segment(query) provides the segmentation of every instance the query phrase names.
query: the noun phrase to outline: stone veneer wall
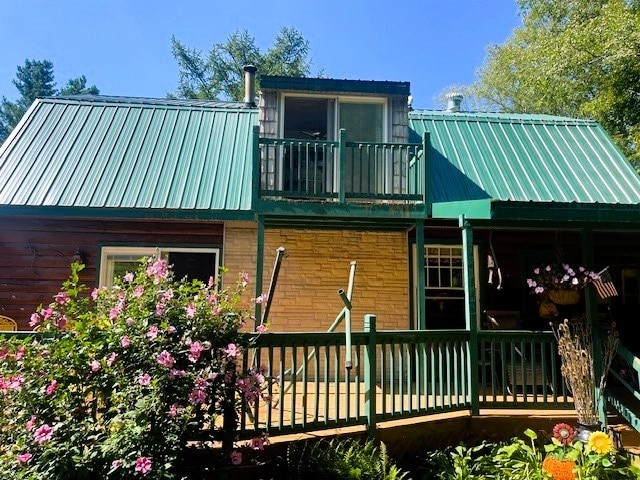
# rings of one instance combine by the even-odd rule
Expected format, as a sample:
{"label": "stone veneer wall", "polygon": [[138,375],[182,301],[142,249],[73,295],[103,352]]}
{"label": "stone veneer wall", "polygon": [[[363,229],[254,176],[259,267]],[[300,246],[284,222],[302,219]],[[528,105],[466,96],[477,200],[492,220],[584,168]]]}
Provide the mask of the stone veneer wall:
{"label": "stone veneer wall", "polygon": [[[295,229],[266,229],[263,290],[267,292],[277,247],[284,246],[287,250],[287,255],[283,261],[269,317],[271,331],[325,331],[333,322],[343,306],[336,290],[348,288],[350,261],[357,261],[353,299],[352,322],[354,331],[361,330],[363,325],[363,315],[374,312],[378,317],[378,329],[408,329],[410,324],[409,315],[409,283],[407,238],[404,232],[335,231]],[[238,271],[247,271],[252,279],[250,290],[247,294],[247,300],[254,296],[257,231],[256,225],[250,223],[230,222],[225,225],[224,264],[229,270],[224,282],[236,282]]]}

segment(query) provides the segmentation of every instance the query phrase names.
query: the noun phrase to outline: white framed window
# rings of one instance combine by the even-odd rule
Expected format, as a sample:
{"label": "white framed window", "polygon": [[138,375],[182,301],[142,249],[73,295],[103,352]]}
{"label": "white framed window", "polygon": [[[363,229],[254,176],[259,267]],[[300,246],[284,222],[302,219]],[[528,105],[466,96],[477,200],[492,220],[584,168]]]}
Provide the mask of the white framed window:
{"label": "white framed window", "polygon": [[[422,259],[416,258],[414,245],[414,282],[417,282],[417,270],[422,263],[425,273],[425,311],[427,328],[464,328],[465,322],[465,305],[463,253],[461,244],[425,244]],[[480,303],[478,272],[479,268],[478,255],[478,247],[474,245],[474,273],[476,297],[476,323],[480,323],[479,307]],[[414,328],[418,328],[419,319],[414,317]]]}
{"label": "white framed window", "polygon": [[111,286],[115,278],[137,269],[141,258],[158,254],[167,260],[169,264],[173,266],[174,275],[177,280],[187,277],[189,280],[196,279],[207,282],[210,277],[218,278],[219,270],[220,250],[216,248],[207,248],[139,246],[106,246],[101,248],[99,286]]}

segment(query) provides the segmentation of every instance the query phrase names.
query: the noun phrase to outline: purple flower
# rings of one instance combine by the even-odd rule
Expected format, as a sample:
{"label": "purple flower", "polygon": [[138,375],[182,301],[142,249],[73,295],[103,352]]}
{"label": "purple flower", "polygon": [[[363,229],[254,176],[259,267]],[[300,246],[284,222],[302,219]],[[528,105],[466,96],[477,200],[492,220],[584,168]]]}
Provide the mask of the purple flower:
{"label": "purple flower", "polygon": [[197,387],[194,387],[189,396],[189,402],[194,405],[197,405],[205,402],[207,396],[205,391]]}
{"label": "purple flower", "polygon": [[200,357],[203,350],[203,348],[199,341],[195,341],[197,342],[193,342],[190,346],[188,358],[192,363],[195,363]]}
{"label": "purple flower", "polygon": [[70,300],[68,293],[62,291],[57,293],[54,297],[55,302],[61,305],[63,305],[69,302]]}

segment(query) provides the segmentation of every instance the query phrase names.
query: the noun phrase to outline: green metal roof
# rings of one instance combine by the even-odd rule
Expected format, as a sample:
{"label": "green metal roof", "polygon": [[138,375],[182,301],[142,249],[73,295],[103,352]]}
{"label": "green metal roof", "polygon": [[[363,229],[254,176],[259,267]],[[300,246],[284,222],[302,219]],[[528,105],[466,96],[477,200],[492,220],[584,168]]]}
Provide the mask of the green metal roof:
{"label": "green metal roof", "polygon": [[172,216],[171,212],[192,212],[193,216],[204,211],[247,211],[251,209],[252,128],[257,122],[257,110],[243,108],[241,103],[80,96],[47,98],[37,100],[0,150],[0,205],[20,207],[55,207],[84,208],[87,215],[108,215],[109,209],[119,212],[144,210],[161,212],[166,219]]}
{"label": "green metal roof", "polygon": [[410,82],[404,82],[363,80],[354,80],[321,78],[268,76],[260,76],[260,87],[263,89],[272,89],[327,93],[348,93],[409,96],[410,92]]}
{"label": "green metal roof", "polygon": [[569,204],[640,204],[640,178],[601,126],[594,121],[543,115],[525,115],[490,113],[455,113],[439,111],[412,111],[409,120],[411,135],[417,140],[425,131],[430,133],[430,148],[428,154],[429,186],[430,201],[434,202],[433,210],[434,216],[450,216],[465,209],[462,204],[474,211],[483,210],[487,215],[487,208],[495,209],[496,202],[535,202],[537,210],[548,201]]}

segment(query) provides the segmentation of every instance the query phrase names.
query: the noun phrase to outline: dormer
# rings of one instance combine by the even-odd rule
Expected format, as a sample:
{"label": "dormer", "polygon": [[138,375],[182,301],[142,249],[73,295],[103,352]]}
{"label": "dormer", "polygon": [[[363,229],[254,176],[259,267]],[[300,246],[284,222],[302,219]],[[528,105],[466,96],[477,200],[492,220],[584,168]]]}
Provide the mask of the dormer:
{"label": "dormer", "polygon": [[259,116],[261,137],[309,140],[337,141],[339,129],[345,129],[347,133],[347,140],[355,142],[383,142],[404,143],[408,142],[408,100],[410,93],[410,82],[343,80],[323,78],[307,78],[272,76],[261,76],[260,81]]}

